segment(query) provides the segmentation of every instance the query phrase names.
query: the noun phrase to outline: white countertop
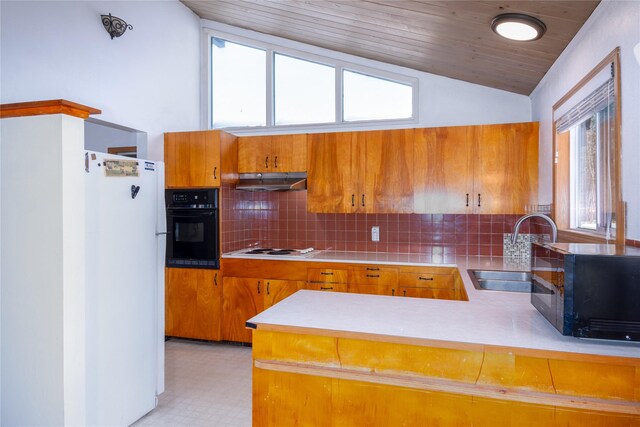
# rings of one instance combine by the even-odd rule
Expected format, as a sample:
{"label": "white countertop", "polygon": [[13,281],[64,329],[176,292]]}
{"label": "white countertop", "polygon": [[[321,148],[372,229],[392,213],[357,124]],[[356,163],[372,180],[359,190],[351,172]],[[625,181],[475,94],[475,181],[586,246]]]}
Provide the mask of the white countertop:
{"label": "white countertop", "polygon": [[485,268],[489,269],[530,271],[530,261],[517,258],[480,256],[429,255],[402,253],[387,253],[355,252],[328,250],[318,250],[299,256],[286,256],[253,254],[249,255],[245,253],[246,249],[222,254],[222,259],[253,259],[283,261],[324,262],[362,264],[380,263],[390,265],[408,265],[454,267],[461,265],[474,265],[468,268]]}
{"label": "white countertop", "polygon": [[317,261],[433,265],[454,265],[458,267],[470,301],[457,301],[410,298],[302,290],[249,320],[252,324],[279,326],[287,328],[319,329],[347,335],[371,334],[386,337],[391,341],[407,339],[509,347],[527,349],[640,358],[640,343],[573,338],[561,335],[530,303],[530,295],[526,293],[488,291],[475,289],[467,271],[474,268],[524,270],[528,263],[519,265],[513,259],[497,257],[456,257],[454,263],[419,262],[420,255],[396,254],[364,254],[323,251],[321,257],[315,256],[304,260]]}

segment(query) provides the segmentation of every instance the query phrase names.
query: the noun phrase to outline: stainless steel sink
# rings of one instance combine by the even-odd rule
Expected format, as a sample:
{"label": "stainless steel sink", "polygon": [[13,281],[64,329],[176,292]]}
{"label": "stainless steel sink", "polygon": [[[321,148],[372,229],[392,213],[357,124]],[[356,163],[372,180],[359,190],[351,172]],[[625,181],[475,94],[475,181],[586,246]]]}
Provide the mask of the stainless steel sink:
{"label": "stainless steel sink", "polygon": [[531,291],[531,273],[519,271],[480,270],[468,270],[468,271],[476,289],[481,290],[507,291],[510,292],[525,292],[527,293]]}

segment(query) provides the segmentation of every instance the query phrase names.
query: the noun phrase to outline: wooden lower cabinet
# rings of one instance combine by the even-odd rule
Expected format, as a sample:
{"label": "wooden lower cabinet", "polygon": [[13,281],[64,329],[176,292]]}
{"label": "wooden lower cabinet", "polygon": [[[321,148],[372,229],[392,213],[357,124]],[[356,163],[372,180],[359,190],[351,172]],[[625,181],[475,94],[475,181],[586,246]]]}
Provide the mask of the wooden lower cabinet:
{"label": "wooden lower cabinet", "polygon": [[251,330],[246,329],[246,321],[260,312],[264,309],[264,300],[265,284],[262,279],[225,277],[223,284],[223,316],[222,339],[225,340],[239,342],[251,342],[252,338]]}
{"label": "wooden lower cabinet", "polygon": [[442,299],[453,300],[457,299],[455,289],[443,289],[423,287],[409,287],[399,286],[397,292],[397,296],[408,297],[421,298]]}
{"label": "wooden lower cabinet", "polygon": [[616,357],[486,346],[435,347],[433,343],[402,343],[381,341],[382,337],[358,336],[343,337],[331,336],[331,331],[310,331],[298,334],[275,330],[261,330],[259,324],[254,336],[253,355],[253,425],[262,427],[290,425],[311,426],[557,426],[640,426],[639,365],[637,359]]}
{"label": "wooden lower cabinet", "polygon": [[[328,292],[342,292],[403,297],[425,298],[455,300],[467,300],[462,281],[457,268],[375,264],[366,264],[323,262],[275,261],[237,259],[223,259],[225,275],[222,296],[222,340],[248,343],[252,342],[252,332],[246,328],[246,321],[261,312],[301,289]],[[263,278],[252,276],[256,274],[264,274]]]}
{"label": "wooden lower cabinet", "polygon": [[255,278],[225,277],[223,285],[223,295],[222,314],[223,318],[222,339],[230,341],[250,343],[252,339],[252,331],[246,328],[246,321],[292,294],[303,287],[304,282]]}
{"label": "wooden lower cabinet", "polygon": [[397,286],[393,284],[386,284],[383,282],[376,284],[350,283],[348,285],[348,292],[353,293],[379,295],[395,296],[397,293]]}
{"label": "wooden lower cabinet", "polygon": [[219,270],[212,270],[172,268],[166,268],[165,273],[166,280],[165,305],[165,334],[169,336],[208,340],[221,340],[222,279]]}
{"label": "wooden lower cabinet", "polygon": [[304,288],[304,282],[300,281],[277,280],[265,279],[266,287],[266,294],[264,297],[264,310],[276,304],[297,291]]}

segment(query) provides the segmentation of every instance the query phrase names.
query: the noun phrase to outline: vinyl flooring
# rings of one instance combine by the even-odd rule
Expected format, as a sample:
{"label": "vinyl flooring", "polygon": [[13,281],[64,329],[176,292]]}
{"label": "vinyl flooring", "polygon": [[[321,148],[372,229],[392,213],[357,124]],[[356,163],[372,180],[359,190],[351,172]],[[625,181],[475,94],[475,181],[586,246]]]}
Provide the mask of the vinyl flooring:
{"label": "vinyl flooring", "polygon": [[251,348],[230,344],[197,342],[185,340],[171,339],[165,343],[165,391],[159,398],[158,407],[132,425],[136,427],[169,426],[251,427]]}

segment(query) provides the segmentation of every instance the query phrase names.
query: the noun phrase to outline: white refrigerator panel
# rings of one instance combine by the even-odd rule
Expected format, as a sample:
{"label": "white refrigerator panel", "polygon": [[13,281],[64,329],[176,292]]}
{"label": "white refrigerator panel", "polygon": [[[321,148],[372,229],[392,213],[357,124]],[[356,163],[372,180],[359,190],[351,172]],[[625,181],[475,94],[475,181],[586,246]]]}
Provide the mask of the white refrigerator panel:
{"label": "white refrigerator panel", "polygon": [[[163,196],[159,181],[163,181],[162,169],[158,163],[88,151],[88,170],[86,174],[87,226],[86,244],[87,258],[86,274],[87,278],[87,426],[128,426],[155,407],[159,372],[163,371],[163,356],[159,355],[161,348],[158,331],[165,315],[159,306],[160,293],[164,292],[162,265],[158,257],[164,250],[164,239],[158,239],[158,208],[163,210]],[[137,160],[139,176],[107,176],[105,169],[105,160]],[[140,187],[134,198],[132,188]]]}

